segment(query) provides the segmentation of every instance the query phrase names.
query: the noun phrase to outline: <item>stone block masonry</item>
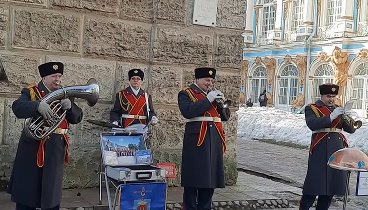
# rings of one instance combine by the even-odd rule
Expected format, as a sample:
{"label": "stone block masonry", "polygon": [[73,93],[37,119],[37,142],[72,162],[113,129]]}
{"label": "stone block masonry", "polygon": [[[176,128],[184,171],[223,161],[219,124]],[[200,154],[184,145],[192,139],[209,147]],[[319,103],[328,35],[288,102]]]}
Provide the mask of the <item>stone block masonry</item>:
{"label": "stone block masonry", "polygon": [[144,88],[153,96],[154,105],[160,121],[152,130],[150,145],[154,152],[155,162],[173,162],[177,164],[179,174],[177,179],[169,183],[180,185],[181,149],[185,122],[179,112],[177,104],[177,92],[194,81],[193,68],[200,66],[213,66],[219,71],[216,87],[225,93],[225,97],[230,99],[234,102],[231,121],[224,123],[229,149],[225,155],[227,185],[235,184],[237,178],[236,163],[236,134],[237,120],[236,113],[239,94],[240,72],[242,57],[242,38],[245,0],[218,0],[217,27],[206,27],[192,24],[194,0],[110,0],[100,1],[78,0],[1,0],[0,5],[0,60],[4,68],[0,73],[0,159],[0,189],[4,189],[9,178],[17,146],[24,121],[16,118],[11,109],[12,102],[20,95],[21,89],[40,80],[37,68],[39,64],[50,61],[62,61],[65,65],[65,75],[64,86],[83,85],[91,78],[96,78],[100,86],[100,99],[96,106],[90,108],[83,99],[78,99],[77,103],[84,111],[84,119],[80,124],[71,126],[70,164],[65,167],[64,188],[97,186],[98,180],[96,173],[100,170],[100,156],[99,133],[107,130],[89,123],[86,119],[108,120],[115,93],[127,85],[127,71],[132,68],[142,68],[145,72]]}

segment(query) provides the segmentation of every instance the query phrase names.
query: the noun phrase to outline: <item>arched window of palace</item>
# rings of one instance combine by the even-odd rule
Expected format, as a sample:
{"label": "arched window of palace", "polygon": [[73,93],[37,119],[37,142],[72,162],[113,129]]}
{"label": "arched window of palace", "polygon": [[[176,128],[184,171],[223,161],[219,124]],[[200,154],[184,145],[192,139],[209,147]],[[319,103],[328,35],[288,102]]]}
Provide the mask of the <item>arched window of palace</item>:
{"label": "arched window of palace", "polygon": [[252,77],[250,81],[251,88],[251,92],[250,93],[252,102],[257,103],[258,103],[258,97],[267,87],[267,69],[263,66],[259,66],[257,67],[256,67],[252,75]]}
{"label": "arched window of palace", "polygon": [[268,31],[273,30],[274,30],[275,24],[275,18],[276,14],[274,1],[272,0],[263,0],[258,2],[263,6],[263,11],[261,27],[261,33],[262,37],[266,38],[267,36]]}
{"label": "arched window of palace", "polygon": [[293,14],[292,12],[293,19],[292,17],[291,31],[296,31],[299,26],[303,25],[303,19],[304,1],[306,0],[296,0],[298,1],[293,1]]}
{"label": "arched window of palace", "polygon": [[317,68],[314,72],[312,83],[312,100],[313,102],[319,100],[320,98],[319,87],[321,84],[328,83],[333,83],[334,81],[334,70],[332,66],[326,63],[319,65]]}
{"label": "arched window of palace", "polygon": [[368,111],[368,62],[364,62],[357,66],[354,70],[352,76],[352,81],[351,98],[356,100],[353,108],[361,111],[366,115]]}
{"label": "arched window of palace", "polygon": [[298,90],[298,72],[297,67],[291,64],[286,66],[285,66],[280,73],[279,77],[278,78],[278,101],[279,105],[290,105],[292,101],[296,99],[297,94]]}
{"label": "arched window of palace", "polygon": [[339,18],[340,18],[342,10],[342,0],[327,0],[327,15],[326,19],[327,21],[327,25],[334,25]]}

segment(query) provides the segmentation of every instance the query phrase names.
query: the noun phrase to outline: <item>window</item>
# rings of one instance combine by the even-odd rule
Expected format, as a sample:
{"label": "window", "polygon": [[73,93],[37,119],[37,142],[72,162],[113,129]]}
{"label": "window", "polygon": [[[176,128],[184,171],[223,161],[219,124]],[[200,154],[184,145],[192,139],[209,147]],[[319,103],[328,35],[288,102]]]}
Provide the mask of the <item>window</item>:
{"label": "window", "polygon": [[258,103],[258,96],[264,91],[262,90],[266,90],[267,84],[267,70],[265,67],[261,66],[255,68],[252,78],[250,82],[251,84],[251,98],[252,102],[257,103]]}
{"label": "window", "polygon": [[275,24],[275,6],[273,2],[273,0],[264,0],[263,3],[263,14],[262,29],[262,37],[267,37],[267,32],[271,30],[274,30]]}
{"label": "window", "polygon": [[292,24],[291,30],[293,31],[296,31],[299,26],[303,25],[303,13],[304,7],[303,9],[304,4],[304,0],[295,0],[293,6],[293,12],[292,17],[293,15]]}
{"label": "window", "polygon": [[295,65],[287,65],[282,71],[279,76],[278,83],[279,87],[278,100],[279,104],[284,105],[290,105],[292,101],[296,99],[297,94],[298,90],[298,84],[297,86],[298,80],[298,71]]}
{"label": "window", "polygon": [[368,62],[364,62],[366,63],[362,63],[355,68],[357,69],[354,69],[352,81],[352,90],[351,99],[355,99],[356,101],[354,104],[353,108],[355,109],[359,109],[363,111],[368,112]]}
{"label": "window", "polygon": [[313,88],[312,96],[312,100],[315,101],[319,100],[320,99],[319,86],[320,85],[327,83],[333,83],[334,79],[334,71],[333,67],[328,64],[322,64],[315,70],[314,74],[314,78],[312,82],[312,90]]}
{"label": "window", "polygon": [[328,0],[327,3],[327,25],[332,25],[340,18],[342,10],[342,0]]}

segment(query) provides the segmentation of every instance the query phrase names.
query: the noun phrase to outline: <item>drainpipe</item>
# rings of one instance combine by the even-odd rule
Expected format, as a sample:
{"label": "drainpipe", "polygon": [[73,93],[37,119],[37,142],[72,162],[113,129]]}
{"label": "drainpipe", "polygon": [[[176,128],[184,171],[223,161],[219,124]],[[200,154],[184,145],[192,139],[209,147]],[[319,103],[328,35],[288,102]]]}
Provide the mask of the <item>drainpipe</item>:
{"label": "drainpipe", "polygon": [[305,83],[305,94],[306,92],[305,99],[305,104],[307,104],[307,100],[310,96],[309,87],[309,80],[308,76],[310,71],[311,57],[311,43],[312,39],[315,35],[317,31],[317,5],[317,0],[314,0],[313,3],[313,19],[314,17],[313,24],[313,28],[312,33],[311,33],[306,41],[306,47],[308,48],[307,55],[307,64],[306,75],[307,75]]}

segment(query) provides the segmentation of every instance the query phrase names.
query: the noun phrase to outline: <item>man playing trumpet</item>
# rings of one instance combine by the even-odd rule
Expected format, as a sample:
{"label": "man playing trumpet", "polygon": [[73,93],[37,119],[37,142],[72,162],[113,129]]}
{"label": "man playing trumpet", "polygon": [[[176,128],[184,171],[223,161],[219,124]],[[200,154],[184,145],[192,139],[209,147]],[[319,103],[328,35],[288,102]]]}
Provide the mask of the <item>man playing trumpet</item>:
{"label": "man playing trumpet", "polygon": [[327,210],[334,195],[345,195],[347,172],[331,168],[327,164],[329,157],[336,151],[348,146],[347,140],[341,132],[343,130],[349,133],[354,133],[356,129],[352,124],[343,120],[344,110],[342,107],[336,107],[334,104],[339,90],[339,86],[329,83],[318,86],[319,88],[321,99],[305,107],[305,118],[307,126],[312,130],[312,137],[309,154],[308,169],[303,188],[303,194],[300,203],[299,210],[308,210],[313,204],[317,195],[318,199],[316,210]]}
{"label": "man playing trumpet", "polygon": [[[25,132],[23,131],[19,141],[17,152],[14,163],[12,174],[9,182],[8,191],[11,195],[12,201],[16,202],[16,210],[34,210],[38,208],[50,210],[58,210],[60,207],[61,199],[64,164],[68,162],[68,154],[69,138],[67,134],[69,124],[77,124],[82,120],[83,112],[72,100],[67,98],[60,101],[61,108],[66,111],[66,116],[57,129],[44,139],[39,140],[35,140],[30,137],[26,136]],[[55,114],[48,103],[42,101],[42,98],[49,93],[60,88],[63,75],[64,65],[60,62],[50,62],[42,64],[38,67],[40,75],[42,79],[37,85],[33,85],[23,89],[19,98],[13,102],[12,109],[16,117],[22,119],[42,116],[44,120],[52,120]]]}
{"label": "man playing trumpet", "polygon": [[226,149],[226,144],[222,121],[227,121],[230,117],[230,112],[228,107],[223,104],[218,104],[224,101],[224,97],[222,92],[218,90],[213,90],[213,85],[216,74],[216,69],[206,67],[195,69],[195,83],[179,92],[178,97],[178,103],[181,113],[187,120],[184,136],[182,154],[181,184],[184,188],[183,203],[185,210],[211,210],[212,197],[215,188],[225,188],[224,175],[223,154]]}

